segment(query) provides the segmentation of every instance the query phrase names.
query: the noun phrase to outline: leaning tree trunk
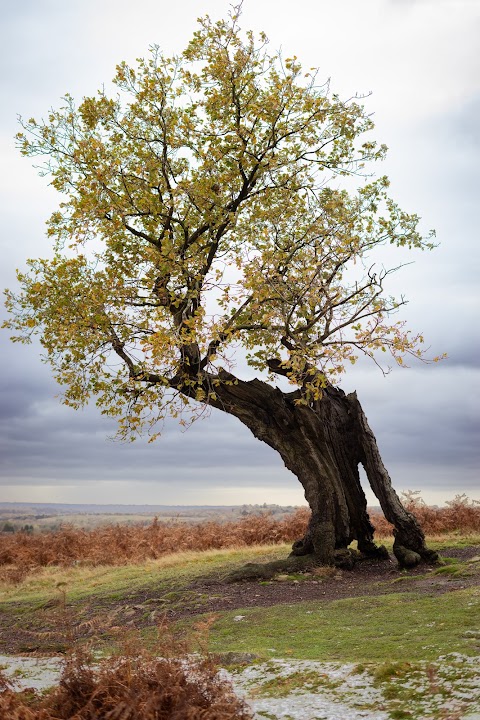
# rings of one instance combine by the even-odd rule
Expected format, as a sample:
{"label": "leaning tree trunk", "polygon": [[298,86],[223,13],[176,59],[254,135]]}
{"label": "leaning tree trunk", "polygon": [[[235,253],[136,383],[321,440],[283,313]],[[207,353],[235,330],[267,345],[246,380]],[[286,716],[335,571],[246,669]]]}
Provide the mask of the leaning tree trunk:
{"label": "leaning tree trunk", "polygon": [[393,487],[380,455],[375,438],[355,393],[347,395],[333,386],[326,387],[322,398],[311,406],[298,404],[299,392],[285,393],[259,380],[247,382],[241,381],[223,371],[218,378],[222,381],[215,389],[218,398],[217,407],[235,416],[250,429],[255,436],[279,452],[287,468],[295,474],[303,486],[312,514],[305,536],[293,544],[292,555],[301,564],[318,564],[351,566],[353,556],[347,549],[352,540],[357,540],[359,552],[364,556],[385,556],[386,550],[374,544],[374,529],[368,516],[366,498],[360,482],[359,463],[363,465],[370,484],[388,521],[394,526],[394,553],[402,566],[412,566],[423,560],[434,561],[437,555],[426,547],[424,535],[415,517],[404,508]]}

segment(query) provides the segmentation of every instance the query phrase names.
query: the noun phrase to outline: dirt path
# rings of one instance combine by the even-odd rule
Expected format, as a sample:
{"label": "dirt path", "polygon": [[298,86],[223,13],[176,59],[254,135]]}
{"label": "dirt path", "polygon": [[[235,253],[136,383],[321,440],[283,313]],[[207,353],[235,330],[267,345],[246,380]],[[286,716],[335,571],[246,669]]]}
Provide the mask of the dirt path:
{"label": "dirt path", "polygon": [[128,629],[142,629],[156,624],[164,618],[173,621],[194,615],[250,607],[262,607],[308,601],[330,602],[339,599],[396,592],[423,592],[432,595],[480,584],[480,562],[467,562],[480,554],[480,546],[446,549],[443,555],[458,560],[457,572],[444,572],[423,566],[412,571],[401,572],[393,560],[358,563],[352,571],[336,571],[325,576],[312,574],[292,577],[284,576],[272,581],[227,584],[218,574],[186,585],[169,581],[117,597],[92,597],[87,601],[65,604],[60,597],[38,606],[19,603],[5,605],[0,614],[0,653],[61,653],[71,646],[73,638],[106,642]]}
{"label": "dirt path", "polygon": [[[283,603],[288,604],[315,600],[328,601],[371,595],[379,595],[395,592],[422,591],[431,594],[439,594],[463,587],[480,584],[480,568],[472,569],[472,574],[467,576],[446,576],[435,574],[434,569],[423,566],[412,571],[400,571],[395,561],[391,560],[361,562],[351,571],[337,571],[332,575],[323,578],[305,573],[302,579],[291,579],[287,576],[268,582],[246,582],[227,585],[221,581],[197,582],[193,586],[199,595],[209,595],[209,603],[203,603],[201,612],[211,612],[253,606],[266,607]],[[468,560],[480,553],[479,546],[452,550],[448,555],[459,560]],[[194,606],[171,611],[173,617],[181,617],[196,611]]]}

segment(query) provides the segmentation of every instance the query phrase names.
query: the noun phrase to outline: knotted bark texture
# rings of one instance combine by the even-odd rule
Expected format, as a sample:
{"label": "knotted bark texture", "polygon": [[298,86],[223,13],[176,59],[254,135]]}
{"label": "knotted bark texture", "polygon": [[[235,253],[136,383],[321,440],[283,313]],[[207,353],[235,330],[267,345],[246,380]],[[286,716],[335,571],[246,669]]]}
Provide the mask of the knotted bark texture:
{"label": "knotted bark texture", "polygon": [[[388,557],[387,550],[374,544],[374,530],[368,515],[366,498],[360,482],[359,465],[363,465],[370,484],[388,521],[394,526],[394,553],[401,567],[413,567],[421,561],[434,562],[438,555],[426,547],[424,534],[415,517],[405,509],[394,489],[379,452],[375,437],[355,393],[347,395],[341,390],[332,386],[326,388],[321,399],[309,406],[298,403],[300,392],[286,393],[257,379],[245,383],[222,371],[220,385],[217,389],[217,407],[235,416],[252,431],[254,435],[280,453],[286,467],[294,473],[302,484],[312,515],[305,536],[294,543],[291,556],[284,566],[290,572],[297,564],[299,569],[315,565],[336,565],[348,568],[360,557]],[[269,566],[248,565],[242,577],[266,577],[282,570],[277,561]],[[348,547],[356,539],[359,551],[353,553]]]}

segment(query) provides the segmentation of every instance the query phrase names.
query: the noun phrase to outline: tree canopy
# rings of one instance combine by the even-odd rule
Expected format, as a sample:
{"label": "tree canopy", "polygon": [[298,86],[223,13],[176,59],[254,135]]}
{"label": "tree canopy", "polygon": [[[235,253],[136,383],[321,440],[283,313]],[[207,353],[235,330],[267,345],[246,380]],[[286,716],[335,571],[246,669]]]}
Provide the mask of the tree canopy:
{"label": "tree canopy", "polygon": [[[29,272],[20,272],[21,293],[7,292],[7,306],[12,314],[6,324],[21,342],[38,333],[67,403],[79,408],[93,396],[103,412],[119,418],[122,433],[132,437],[170,412],[176,416],[191,399],[219,407],[216,389],[221,382],[235,383],[234,375],[224,373],[238,348],[244,348],[249,365],[257,371],[286,375],[298,391],[295,402],[308,404],[319,399],[327,383],[337,382],[347,366],[363,353],[376,361],[377,352],[389,352],[401,365],[406,354],[422,357],[422,336],[413,334],[394,315],[404,301],[386,293],[385,280],[395,268],[376,267],[369,258],[376,247],[388,244],[423,249],[432,247],[431,236],[421,237],[418,215],[404,213],[388,195],[388,178],[368,175],[369,165],[385,157],[386,148],[371,139],[373,123],[358,97],[342,100],[313,70],[305,71],[296,57],[284,58],[280,52],[270,52],[266,36],[240,31],[238,7],[228,19],[216,22],[205,16],[183,54],[166,58],[157,46],[134,69],[121,62],[113,79],[118,91],[111,97],[104,89],[77,105],[71,96],[44,120],[27,120],[17,138],[23,155],[44,158],[41,168],[64,199],[47,224],[54,246],[53,258],[29,260]],[[359,187],[352,191],[352,178],[360,176]]]}

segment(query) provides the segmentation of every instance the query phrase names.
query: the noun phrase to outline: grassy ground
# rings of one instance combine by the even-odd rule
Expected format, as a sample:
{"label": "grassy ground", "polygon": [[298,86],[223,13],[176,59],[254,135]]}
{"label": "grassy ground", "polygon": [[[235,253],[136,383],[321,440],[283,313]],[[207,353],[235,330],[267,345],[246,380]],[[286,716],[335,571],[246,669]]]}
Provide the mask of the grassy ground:
{"label": "grassy ground", "polygon": [[290,551],[290,545],[256,546],[249,548],[201,551],[190,551],[175,553],[141,563],[116,566],[83,566],[61,567],[51,566],[37,569],[18,583],[0,582],[0,602],[5,603],[14,603],[47,602],[53,598],[58,587],[64,587],[71,602],[94,596],[100,596],[115,593],[120,597],[127,596],[135,589],[153,586],[157,587],[158,583],[175,581],[180,587],[195,578],[217,573],[227,574],[231,567],[241,566],[243,563],[283,557]]}
{"label": "grassy ground", "polygon": [[[313,601],[288,603],[288,589],[312,576],[281,577],[288,586],[278,604],[270,602],[267,607],[243,607],[241,598],[232,601],[232,609],[213,610],[216,618],[211,630],[210,647],[215,652],[251,652],[263,658],[274,656],[352,662],[402,660],[428,660],[448,652],[480,653],[480,584],[480,562],[448,559],[448,549],[478,543],[480,556],[480,537],[451,538],[429,542],[447,556],[445,564],[425,574],[393,572],[365,587],[364,595],[357,589],[353,597],[323,600],[320,586]],[[185,603],[190,603],[196,614],[192,621],[179,620],[179,626],[184,630],[201,619],[202,603],[210,610],[216,596],[195,589],[195,582],[209,578],[219,581],[230,570],[244,563],[286,556],[288,546],[276,546],[180,553],[137,565],[101,567],[42,568],[16,585],[4,583],[0,586],[0,620],[5,629],[35,628],[48,634],[52,626],[63,624],[81,625],[89,619],[100,630],[92,639],[100,644],[109,643],[108,623],[118,628],[139,626],[147,642],[152,627],[168,614],[175,616]],[[253,596],[263,590],[261,582],[246,586]],[[327,577],[321,579],[325,588],[334,582]],[[64,643],[56,641],[51,648],[62,649]],[[26,642],[25,650],[34,642]]]}
{"label": "grassy ground", "polygon": [[[231,570],[248,562],[258,562],[283,558],[290,552],[290,544],[281,544],[203,551],[189,551],[174,553],[140,563],[111,566],[93,566],[78,564],[67,567],[49,566],[35,569],[33,573],[21,577],[19,582],[0,580],[0,603],[27,602],[47,602],[53,598],[59,586],[64,586],[71,601],[80,600],[94,595],[116,593],[120,596],[126,595],[137,588],[155,585],[159,582],[176,580],[180,585],[195,578],[217,573],[227,574]],[[428,546],[445,555],[451,549],[478,545],[480,555],[480,535],[473,534],[465,536],[457,533],[428,538]],[[391,552],[392,540],[381,540]],[[411,576],[406,572],[403,577],[406,581]]]}
{"label": "grassy ground", "polygon": [[[239,667],[247,654],[256,656],[246,689],[260,703],[287,697],[289,703],[301,693],[322,694],[339,703],[350,693],[353,706],[365,677],[364,711],[376,712],[375,687],[381,694],[383,705],[390,718],[451,718],[444,708],[455,701],[455,707],[463,707],[462,692],[472,695],[479,674],[468,658],[480,657],[480,536],[457,534],[429,539],[428,544],[444,556],[443,565],[414,572],[399,571],[393,564],[372,575],[330,571],[313,575],[280,576],[277,580],[233,586],[222,583],[228,572],[247,562],[260,562],[286,556],[289,545],[179,553],[134,565],[89,567],[81,565],[41,568],[15,583],[0,583],[0,652],[63,652],[75,641],[107,654],[130,633],[152,648],[167,616],[171,633],[199,638],[200,644],[215,653],[237,673],[246,672]],[[342,680],[336,669],[347,662],[351,668]],[[309,601],[297,601],[308,588],[311,595]],[[344,596],[327,595],[338,585]],[[477,699],[468,702],[477,711]],[[278,717],[267,712],[259,717]]]}
{"label": "grassy ground", "polygon": [[480,654],[480,635],[478,631],[480,616],[480,594],[477,588],[450,592],[437,596],[427,597],[414,593],[394,593],[377,597],[356,598],[325,603],[319,602],[254,609],[237,609],[233,612],[222,614],[212,628],[211,649],[215,651],[251,652],[262,657],[267,656],[342,662],[371,662],[432,660],[443,654],[454,652]]}

